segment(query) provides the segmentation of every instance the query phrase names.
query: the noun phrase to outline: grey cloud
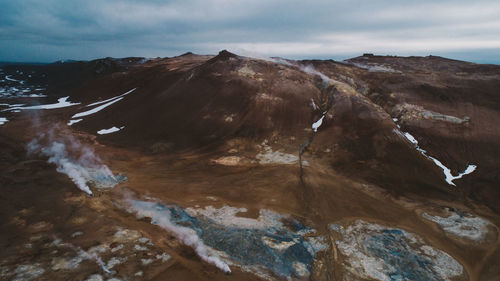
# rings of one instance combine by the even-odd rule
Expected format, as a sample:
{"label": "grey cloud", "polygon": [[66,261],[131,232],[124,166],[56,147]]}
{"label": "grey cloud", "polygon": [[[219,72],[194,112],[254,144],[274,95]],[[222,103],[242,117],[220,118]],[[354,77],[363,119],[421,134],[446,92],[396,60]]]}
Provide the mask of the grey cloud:
{"label": "grey cloud", "polygon": [[331,1],[263,0],[205,0],[144,1],[120,0],[97,1],[29,0],[10,1],[0,0],[0,7],[4,15],[0,20],[0,60],[49,61],[60,59],[87,59],[105,56],[172,56],[188,51],[204,53],[215,53],[221,49],[245,50],[266,55],[279,55],[293,58],[312,57],[345,57],[363,52],[370,52],[405,55],[450,54],[476,54],[475,61],[493,61],[500,53],[500,5],[492,1],[436,1],[342,0]]}

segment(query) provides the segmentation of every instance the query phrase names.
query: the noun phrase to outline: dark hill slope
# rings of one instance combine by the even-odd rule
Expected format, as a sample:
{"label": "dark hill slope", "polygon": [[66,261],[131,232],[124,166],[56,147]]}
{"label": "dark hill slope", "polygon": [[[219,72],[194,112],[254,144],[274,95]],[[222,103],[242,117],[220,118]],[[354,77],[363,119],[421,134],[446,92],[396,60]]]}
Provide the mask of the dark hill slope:
{"label": "dark hill slope", "polygon": [[[238,142],[245,147],[240,152],[251,158],[261,150],[256,146],[267,140],[273,147],[297,155],[300,147],[304,148],[304,160],[330,165],[338,173],[379,185],[397,194],[423,192],[441,198],[468,198],[487,203],[492,208],[497,209],[496,200],[500,195],[496,184],[499,178],[495,155],[500,155],[500,131],[491,120],[500,120],[498,109],[500,104],[496,89],[500,86],[499,67],[489,65],[480,65],[434,57],[394,57],[362,56],[343,63],[331,61],[268,61],[242,57],[223,51],[216,56],[202,56],[189,53],[173,58],[153,59],[141,64],[138,59],[126,63],[122,60],[104,60],[85,63],[69,63],[57,71],[72,69],[71,77],[83,72],[89,75],[104,64],[109,66],[106,71],[71,89],[71,99],[86,104],[114,97],[136,88],[134,92],[102,111],[85,117],[72,127],[95,134],[98,130],[115,127],[126,127],[118,133],[97,136],[101,142],[127,147],[134,147],[150,153],[203,150],[210,153],[225,149],[228,143]],[[397,132],[410,132],[429,155],[438,159],[456,176],[470,164],[478,165],[477,171],[456,181],[458,189],[446,183],[442,169],[423,155],[404,137]],[[315,134],[311,127],[324,114],[321,125]],[[76,111],[68,111],[67,119]]]}

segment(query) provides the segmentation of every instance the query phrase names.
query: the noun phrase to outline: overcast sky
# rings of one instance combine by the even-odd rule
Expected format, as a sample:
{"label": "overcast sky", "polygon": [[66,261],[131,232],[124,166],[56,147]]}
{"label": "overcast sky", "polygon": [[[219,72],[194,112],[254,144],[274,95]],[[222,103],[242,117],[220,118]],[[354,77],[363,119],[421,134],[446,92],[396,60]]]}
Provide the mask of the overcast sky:
{"label": "overcast sky", "polygon": [[138,56],[151,57],[175,56],[188,51],[204,54],[215,54],[224,48],[236,53],[293,58],[330,58],[341,60],[367,52],[384,55],[438,55],[465,60],[500,64],[500,1],[473,0],[422,0],[418,1],[392,0],[197,0],[0,0],[0,61],[31,61],[48,62],[63,59],[90,59],[109,56],[114,57]]}

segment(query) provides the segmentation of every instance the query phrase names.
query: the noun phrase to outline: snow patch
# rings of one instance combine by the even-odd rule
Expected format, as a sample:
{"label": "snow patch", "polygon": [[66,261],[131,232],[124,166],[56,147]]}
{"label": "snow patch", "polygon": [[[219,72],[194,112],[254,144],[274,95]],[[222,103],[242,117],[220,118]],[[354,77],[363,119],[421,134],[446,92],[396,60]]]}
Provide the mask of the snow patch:
{"label": "snow patch", "polygon": [[0,117],[0,125],[2,125],[9,121],[8,119],[4,117]]}
{"label": "snow patch", "polygon": [[6,80],[14,82],[22,82],[20,83],[24,82],[22,80],[18,80],[10,77],[13,75],[6,75],[5,78]]}
{"label": "snow patch", "polygon": [[130,90],[125,93],[115,97],[102,101],[92,103],[86,106],[87,107],[103,104],[90,110],[78,113],[72,116],[72,119],[86,116],[97,113],[98,112],[111,105],[121,100],[127,95],[135,91],[137,89],[135,88]]}
{"label": "snow patch", "polygon": [[413,144],[418,146],[418,142],[412,135],[407,132],[404,132],[404,136],[412,143],[413,143]]}
{"label": "snow patch", "polygon": [[67,107],[80,104],[81,103],[73,103],[69,101],[68,102],[69,96],[65,97],[59,98],[57,103],[52,104],[38,105],[34,106],[14,107],[7,109],[7,111],[14,110],[29,110],[50,109],[55,109]]}
{"label": "snow patch", "polygon": [[475,171],[477,167],[476,165],[468,165],[464,172],[460,173],[456,176],[453,176],[450,169],[443,165],[440,161],[433,157],[429,156],[427,157],[432,160],[436,165],[442,169],[445,176],[445,179],[448,184],[455,186],[453,182],[453,180],[459,179],[463,177],[463,176],[471,173]]}
{"label": "snow patch", "polygon": [[1,103],[0,106],[6,106],[10,108],[15,107],[20,107],[24,105],[25,104],[16,104],[10,105],[12,104]]}
{"label": "snow patch", "polygon": [[418,142],[415,137],[413,137],[410,133],[406,132],[402,133],[398,130],[394,129],[393,131],[399,134],[399,135],[403,135],[407,140],[411,142],[420,153],[427,158],[433,161],[436,165],[442,169],[445,176],[445,179],[447,183],[451,185],[456,186],[453,182],[454,180],[462,178],[463,176],[471,173],[475,171],[477,167],[476,165],[468,165],[464,172],[458,174],[457,176],[453,176],[450,169],[448,168],[437,159],[427,154],[426,150],[423,149],[419,147]]}
{"label": "snow patch", "polygon": [[89,107],[105,103],[109,102],[129,94],[136,90],[136,88],[130,90],[125,93],[118,96],[113,97],[105,100],[92,103],[87,105],[86,107]]}
{"label": "snow patch", "polygon": [[314,132],[317,132],[317,130],[322,124],[323,120],[325,116],[325,114],[323,114],[320,119],[319,119],[315,122],[312,124],[312,128]]}
{"label": "snow patch", "polygon": [[123,126],[119,128],[118,128],[114,126],[112,128],[106,129],[102,129],[97,132],[100,135],[113,133],[121,130],[126,127],[124,126]]}
{"label": "snow patch", "polygon": [[69,126],[70,126],[83,120],[84,119],[77,119],[73,120],[68,120],[70,121],[66,124]]}
{"label": "snow patch", "polygon": [[314,111],[315,110],[320,110],[320,109],[315,103],[313,99],[311,97],[311,105]]}
{"label": "snow patch", "polygon": [[123,97],[121,97],[99,106],[90,110],[78,113],[72,116],[71,118],[77,118],[87,116],[96,113],[113,104],[123,99]]}

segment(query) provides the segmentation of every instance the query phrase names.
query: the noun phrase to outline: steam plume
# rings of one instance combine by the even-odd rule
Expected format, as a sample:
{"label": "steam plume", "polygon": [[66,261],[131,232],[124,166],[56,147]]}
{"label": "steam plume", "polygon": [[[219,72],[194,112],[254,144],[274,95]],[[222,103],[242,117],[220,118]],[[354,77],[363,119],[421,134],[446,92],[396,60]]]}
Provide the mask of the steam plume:
{"label": "steam plume", "polygon": [[102,163],[101,159],[96,155],[92,149],[86,146],[70,135],[63,137],[56,137],[54,131],[50,131],[46,134],[43,134],[39,137],[32,140],[28,145],[28,154],[37,154],[49,157],[48,162],[56,165],[58,172],[65,174],[76,184],[79,189],[90,195],[94,194],[87,183],[90,182],[99,187],[108,188],[114,186],[117,182],[117,180],[108,167]]}
{"label": "steam plume", "polygon": [[323,73],[315,69],[312,65],[310,65],[302,66],[302,65],[298,67],[304,72],[309,73],[307,74],[318,75],[321,79],[326,86],[331,79]]}
{"label": "steam plume", "polygon": [[218,268],[227,273],[231,272],[229,266],[216,255],[210,253],[208,248],[192,229],[174,224],[170,219],[170,212],[167,210],[159,210],[156,203],[152,202],[145,202],[132,200],[128,200],[131,211],[136,213],[139,218],[147,217],[151,218],[153,223],[161,227],[171,233],[184,244],[193,248],[199,257],[203,260],[214,265]]}
{"label": "steam plume", "polygon": [[79,257],[86,260],[93,260],[101,267],[103,271],[107,273],[112,273],[104,263],[101,258],[98,254],[93,252],[91,253],[85,251],[79,247],[76,246],[68,242],[64,242],[60,239],[56,237],[53,243],[57,246],[62,246],[67,247],[78,253]]}

